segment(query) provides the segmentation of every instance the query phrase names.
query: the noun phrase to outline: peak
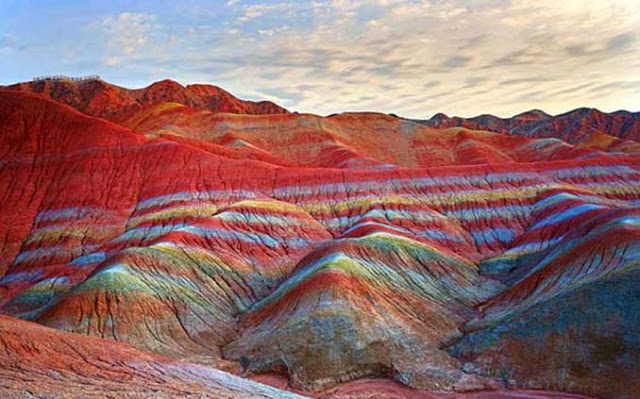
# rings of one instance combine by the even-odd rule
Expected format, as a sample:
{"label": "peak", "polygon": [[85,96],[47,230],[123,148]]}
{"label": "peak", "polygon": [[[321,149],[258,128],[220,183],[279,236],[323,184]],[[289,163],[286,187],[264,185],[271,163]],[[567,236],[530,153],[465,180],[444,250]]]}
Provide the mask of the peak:
{"label": "peak", "polygon": [[547,113],[541,110],[537,109],[531,109],[533,110],[526,111],[513,116],[513,118],[539,119],[549,118],[552,116]]}
{"label": "peak", "polygon": [[204,83],[194,83],[186,86],[188,88],[195,88],[193,89],[202,88],[206,88],[220,90],[224,90],[218,86],[212,84]]}
{"label": "peak", "polygon": [[186,86],[186,89],[191,92],[199,94],[219,94],[221,93],[230,94],[225,90],[215,85],[199,83],[191,84]]}
{"label": "peak", "polygon": [[181,84],[177,82],[170,79],[163,79],[165,80],[158,81],[153,83],[146,88],[166,87],[185,88]]}
{"label": "peak", "polygon": [[486,114],[481,114],[471,118],[467,118],[471,120],[488,119],[504,119],[497,116],[490,114],[488,114],[484,113]]}
{"label": "peak", "polygon": [[597,110],[593,108],[584,107],[580,107],[570,111],[566,112],[560,115],[582,114],[580,115],[582,115],[590,113]]}
{"label": "peak", "polygon": [[551,115],[542,110],[538,109],[532,109],[534,110],[530,110],[529,113],[537,114],[540,115],[549,116]]}
{"label": "peak", "polygon": [[614,115],[614,113],[607,114],[595,108],[586,107],[582,107],[557,115],[557,117],[573,117],[571,118],[599,117],[603,115]]}
{"label": "peak", "polygon": [[439,112],[441,113],[437,113],[430,118],[432,120],[437,120],[441,121],[442,120],[449,119],[449,118],[446,114]]}

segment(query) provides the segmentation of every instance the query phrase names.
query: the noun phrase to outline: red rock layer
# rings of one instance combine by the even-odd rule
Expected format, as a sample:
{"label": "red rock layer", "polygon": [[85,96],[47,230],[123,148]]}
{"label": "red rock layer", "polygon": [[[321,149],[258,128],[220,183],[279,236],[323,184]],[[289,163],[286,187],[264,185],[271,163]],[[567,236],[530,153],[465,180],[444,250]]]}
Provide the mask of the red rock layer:
{"label": "red rock layer", "polygon": [[502,163],[547,161],[594,156],[594,151],[586,148],[577,148],[561,141],[537,140],[458,128],[444,129],[433,129],[414,122],[376,113],[341,114],[325,118],[314,115],[302,114],[252,116],[221,114],[200,111],[184,106],[163,104],[144,109],[121,123],[151,137],[159,137],[191,145],[216,154],[238,158],[253,159],[284,166],[354,169],[381,169],[398,167],[421,168],[448,165],[497,164]]}
{"label": "red rock layer", "polygon": [[192,398],[298,398],[302,397],[213,369],[198,365],[180,362],[153,354],[140,351],[119,343],[57,331],[32,323],[0,315],[0,343],[3,349],[0,353],[0,395],[5,398],[45,397],[68,398],[113,398],[117,397]]}

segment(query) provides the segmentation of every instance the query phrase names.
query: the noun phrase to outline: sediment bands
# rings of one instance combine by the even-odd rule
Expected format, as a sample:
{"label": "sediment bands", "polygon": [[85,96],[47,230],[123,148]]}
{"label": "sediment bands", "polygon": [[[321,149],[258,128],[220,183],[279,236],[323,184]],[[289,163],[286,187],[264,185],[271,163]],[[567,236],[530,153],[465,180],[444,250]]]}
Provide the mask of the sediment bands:
{"label": "sediment bands", "polygon": [[[70,396],[116,390],[124,394],[193,395],[202,392],[219,397],[292,397],[296,395],[225,373],[260,379],[275,375],[287,380],[284,388],[338,397],[353,388],[367,392],[379,377],[396,381],[384,389],[416,389],[440,394],[510,388],[570,392],[606,398],[635,398],[640,391],[640,294],[640,152],[634,127],[635,114],[579,114],[581,123],[565,124],[566,115],[522,114],[519,122],[466,122],[441,116],[428,123],[372,113],[351,113],[326,117],[288,112],[274,104],[244,102],[213,86],[183,86],[167,81],[134,91],[100,82],[42,82],[18,84],[0,91],[0,307],[1,391],[17,394],[29,382],[35,394],[47,395],[65,387]],[[521,133],[528,122],[562,118],[542,136]]]}

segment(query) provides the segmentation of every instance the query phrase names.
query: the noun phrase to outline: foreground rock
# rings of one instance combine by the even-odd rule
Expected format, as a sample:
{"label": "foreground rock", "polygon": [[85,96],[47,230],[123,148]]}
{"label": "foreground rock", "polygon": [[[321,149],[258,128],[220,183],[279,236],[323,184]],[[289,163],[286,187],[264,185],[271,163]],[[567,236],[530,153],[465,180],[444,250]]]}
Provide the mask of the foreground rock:
{"label": "foreground rock", "polygon": [[177,398],[274,398],[291,399],[303,397],[206,367],[189,363],[177,362],[164,357],[140,351],[116,342],[61,332],[34,324],[4,316],[0,316],[0,377],[0,395],[4,398],[26,398],[37,397],[60,398]]}
{"label": "foreground rock", "polygon": [[[580,221],[556,244],[535,254],[521,255],[512,260],[512,267],[505,270],[503,263],[498,275],[511,286],[482,307],[483,316],[468,323],[464,329],[466,335],[450,349],[452,354],[473,364],[472,369],[477,373],[502,377],[522,387],[578,391],[600,397],[635,398],[640,397],[640,365],[637,361],[640,356],[640,336],[637,329],[640,324],[640,214],[635,210],[611,210],[603,206]],[[495,262],[487,262],[486,271],[495,271]]]}

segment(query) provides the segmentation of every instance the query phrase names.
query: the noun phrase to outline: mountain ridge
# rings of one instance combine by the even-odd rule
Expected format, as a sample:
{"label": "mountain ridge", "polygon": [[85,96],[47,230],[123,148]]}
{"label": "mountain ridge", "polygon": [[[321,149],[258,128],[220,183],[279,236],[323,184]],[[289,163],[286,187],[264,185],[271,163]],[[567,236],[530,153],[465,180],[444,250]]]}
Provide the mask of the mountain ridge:
{"label": "mountain ridge", "polygon": [[425,125],[435,127],[463,127],[537,138],[560,138],[570,143],[577,143],[587,140],[595,133],[600,133],[620,139],[636,141],[640,140],[640,112],[633,112],[621,110],[610,113],[602,112],[597,109],[582,107],[556,115],[551,115],[539,110],[529,110],[510,117],[502,118],[487,114],[467,118],[459,117],[450,117],[439,112],[429,119],[416,121]]}
{"label": "mountain ridge", "polygon": [[44,79],[36,81],[23,82],[1,87],[8,90],[23,91],[37,93],[71,106],[87,114],[117,121],[134,112],[141,107],[166,102],[178,102],[201,109],[213,110],[219,112],[228,112],[254,114],[288,113],[287,110],[270,101],[261,101],[257,102],[241,100],[217,86],[204,84],[192,84],[184,86],[174,81],[167,79],[155,82],[146,87],[138,89],[129,89],[111,84],[99,79],[91,79],[79,82],[61,79]]}

